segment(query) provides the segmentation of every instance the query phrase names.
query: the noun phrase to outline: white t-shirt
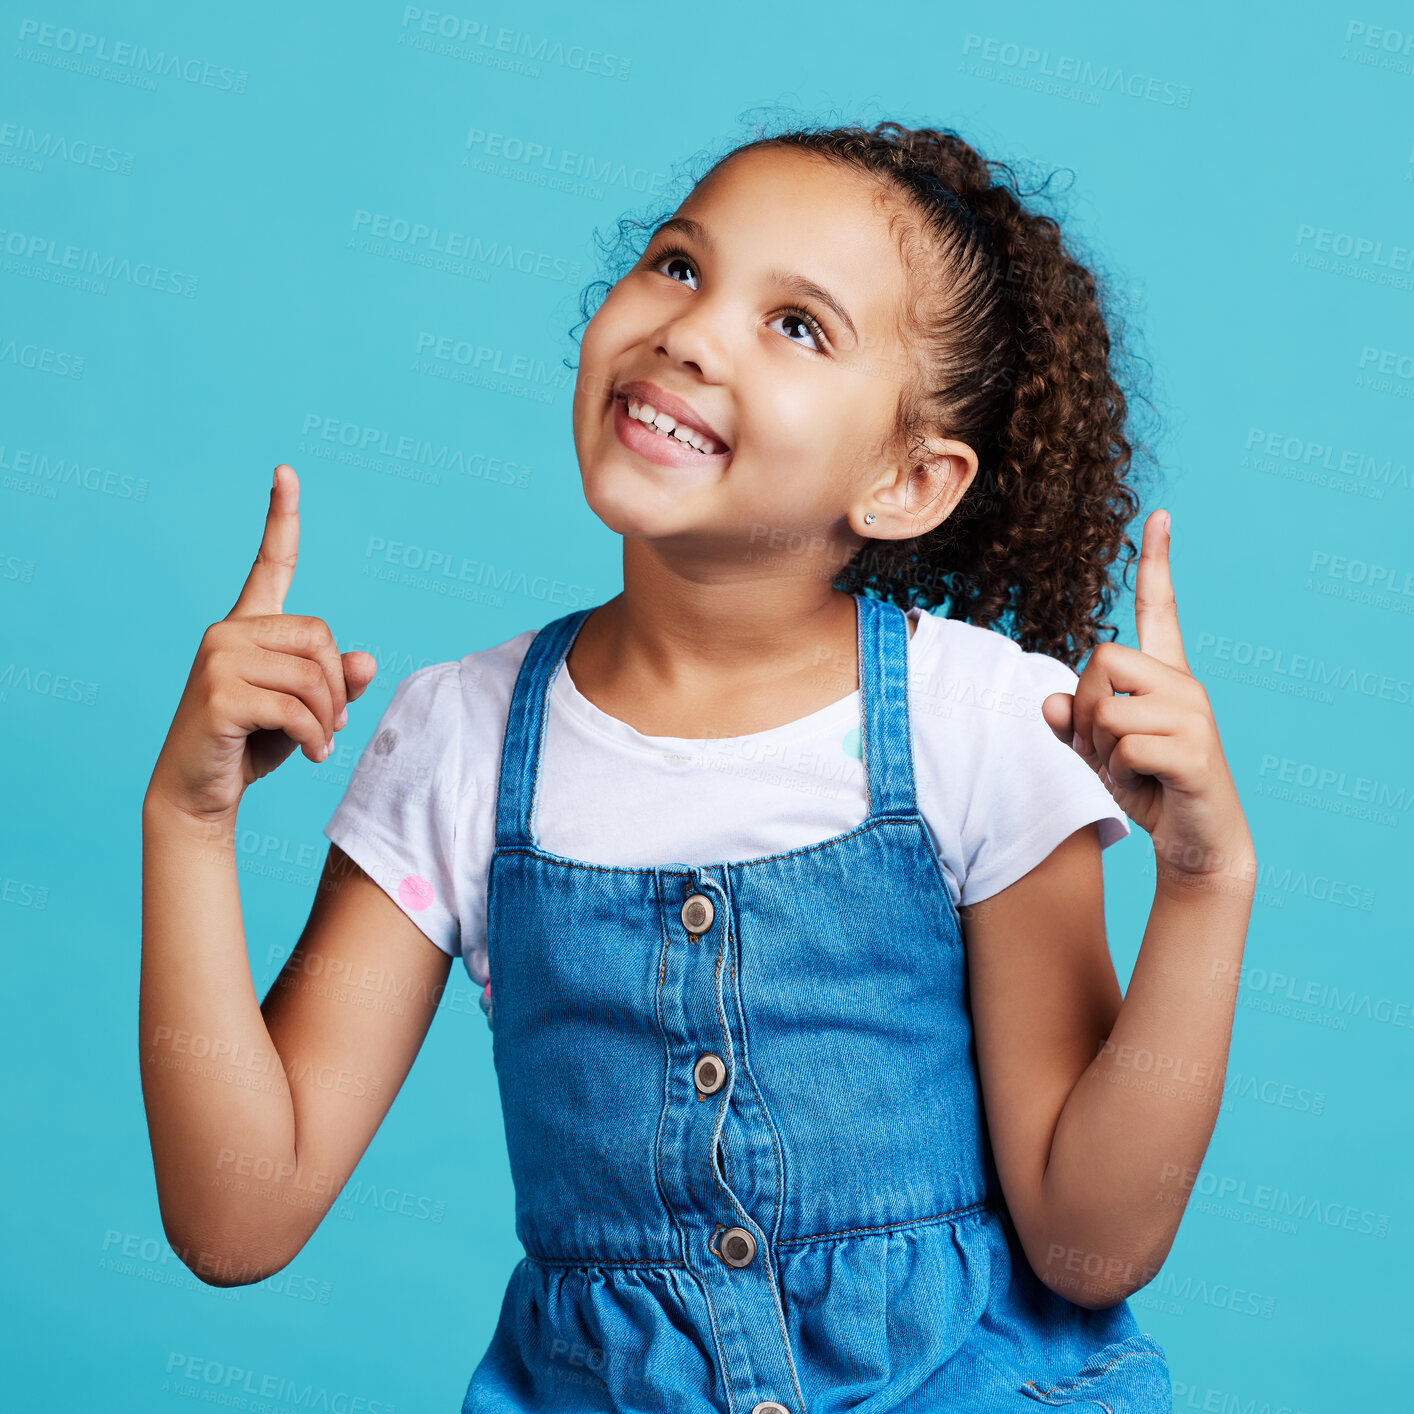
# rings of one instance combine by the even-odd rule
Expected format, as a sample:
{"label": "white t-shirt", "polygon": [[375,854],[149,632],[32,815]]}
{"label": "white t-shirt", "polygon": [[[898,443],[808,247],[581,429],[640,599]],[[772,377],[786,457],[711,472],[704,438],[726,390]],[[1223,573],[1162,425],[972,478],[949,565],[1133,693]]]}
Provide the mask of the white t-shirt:
{"label": "white t-shirt", "polygon": [[[552,683],[533,829],[539,846],[559,855],[607,865],[642,867],[682,862],[717,863],[768,855],[831,838],[861,823],[869,809],[859,745],[859,691],[786,725],[744,736],[706,740],[647,736],[602,711],[579,693],[563,662]],[[918,626],[908,644],[914,768],[918,804],[955,904],[971,905],[998,892],[1031,870],[1076,829],[1097,820],[1102,848],[1129,834],[1129,821],[1095,773],[1044,723],[1039,704],[1051,692],[1073,693],[1079,677],[1058,658],[1027,651],[999,632],[913,609]],[[402,678],[324,832],[381,886],[434,944],[456,957],[480,987],[488,982],[485,909],[500,754],[515,678],[536,629],[459,659],[425,666]]]}

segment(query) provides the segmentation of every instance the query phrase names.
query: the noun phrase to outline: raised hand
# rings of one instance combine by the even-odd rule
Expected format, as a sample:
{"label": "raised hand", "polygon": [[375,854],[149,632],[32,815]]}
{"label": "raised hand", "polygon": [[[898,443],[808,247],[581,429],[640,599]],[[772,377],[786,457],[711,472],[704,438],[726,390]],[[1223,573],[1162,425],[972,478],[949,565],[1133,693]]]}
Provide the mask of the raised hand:
{"label": "raised hand", "polygon": [[298,481],[293,469],[282,463],[275,471],[263,539],[242,591],[228,615],[206,629],[148,790],[199,820],[232,820],[245,788],[283,762],[297,746],[316,764],[327,758],[335,734],[347,721],[346,703],[361,696],[376,672],[376,660],[364,652],[339,653],[328,625],[317,617],[283,614],[283,604],[296,567],[298,543]]}
{"label": "raised hand", "polygon": [[1091,766],[1125,813],[1151,836],[1157,855],[1176,871],[1191,875],[1225,873],[1241,867],[1254,856],[1250,834],[1225,757],[1207,693],[1189,670],[1182,644],[1170,574],[1168,513],[1155,510],[1144,522],[1136,582],[1135,609],[1138,649],[1106,641],[1095,646],[1079,678],[1075,694],[1052,693],[1043,700],[1042,713],[1050,728]]}

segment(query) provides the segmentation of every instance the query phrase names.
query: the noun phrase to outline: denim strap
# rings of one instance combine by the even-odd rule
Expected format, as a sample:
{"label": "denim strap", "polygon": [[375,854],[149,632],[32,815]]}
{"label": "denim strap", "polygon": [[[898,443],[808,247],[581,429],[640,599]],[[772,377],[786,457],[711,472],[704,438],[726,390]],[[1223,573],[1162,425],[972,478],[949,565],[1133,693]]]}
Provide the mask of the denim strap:
{"label": "denim strap", "polygon": [[536,847],[531,828],[548,707],[550,685],[591,607],[572,612],[543,626],[532,639],[514,686],[503,743],[497,789],[495,829],[495,847]]}

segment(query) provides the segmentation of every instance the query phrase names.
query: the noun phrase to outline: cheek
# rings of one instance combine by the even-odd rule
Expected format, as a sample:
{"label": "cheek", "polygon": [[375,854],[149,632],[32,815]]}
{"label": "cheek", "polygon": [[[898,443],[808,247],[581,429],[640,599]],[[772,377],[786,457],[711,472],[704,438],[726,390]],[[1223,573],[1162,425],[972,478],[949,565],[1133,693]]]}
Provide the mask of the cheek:
{"label": "cheek", "polygon": [[596,392],[607,395],[607,354],[613,335],[613,315],[605,308],[600,308],[581,334],[577,389],[587,395]]}
{"label": "cheek", "polygon": [[860,457],[866,428],[861,423],[862,410],[829,395],[829,389],[816,386],[797,391],[787,390],[772,399],[770,407],[752,419],[750,433],[753,447],[759,450],[783,476],[808,477],[811,483],[827,483]]}

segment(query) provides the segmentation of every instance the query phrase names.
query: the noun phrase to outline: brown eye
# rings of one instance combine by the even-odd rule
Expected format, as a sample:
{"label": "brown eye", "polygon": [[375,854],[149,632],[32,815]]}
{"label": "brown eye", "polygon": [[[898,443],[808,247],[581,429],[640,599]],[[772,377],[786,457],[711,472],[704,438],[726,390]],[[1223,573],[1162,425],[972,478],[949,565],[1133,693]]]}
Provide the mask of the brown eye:
{"label": "brown eye", "polygon": [[[668,270],[674,269],[678,271],[691,270],[694,264],[685,252],[674,248],[668,248],[648,257],[650,270],[661,271],[679,283],[687,283],[676,274],[668,274]],[[696,285],[688,287],[696,289]]]}
{"label": "brown eye", "polygon": [[789,325],[795,326],[795,332],[786,332],[786,337],[793,342],[801,342],[803,347],[812,348],[794,335],[802,332],[814,340],[814,350],[824,353],[828,347],[828,342],[819,323],[803,310],[793,309],[788,310],[777,316],[773,323],[784,321]]}

